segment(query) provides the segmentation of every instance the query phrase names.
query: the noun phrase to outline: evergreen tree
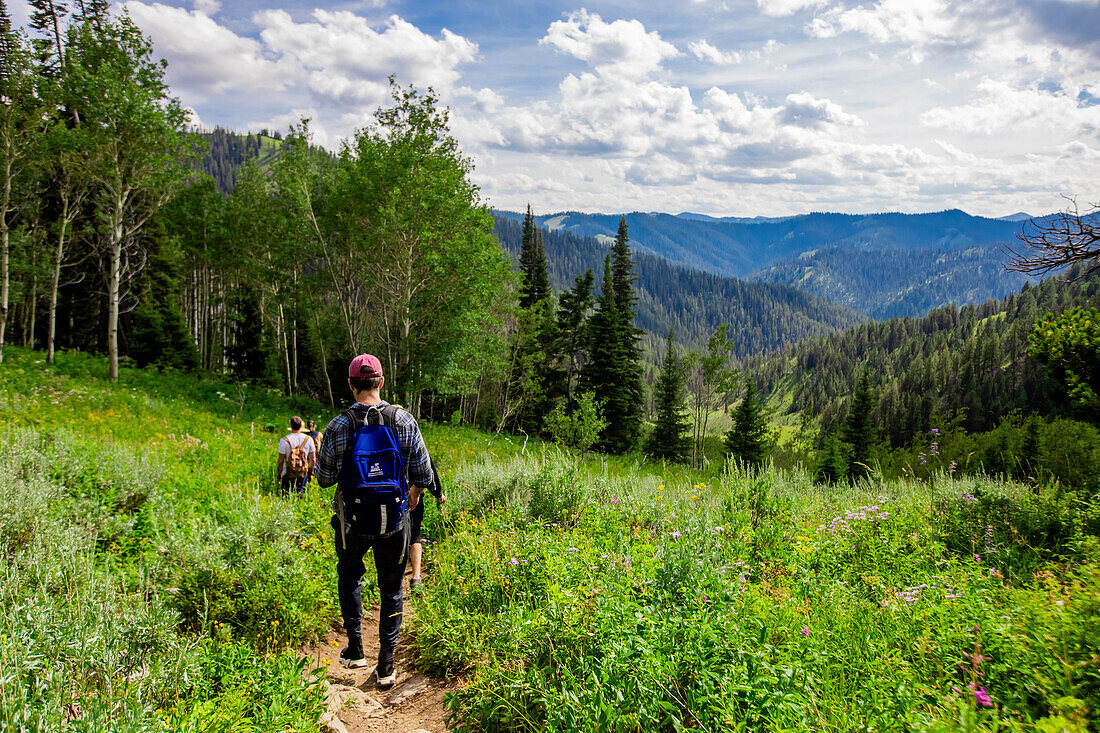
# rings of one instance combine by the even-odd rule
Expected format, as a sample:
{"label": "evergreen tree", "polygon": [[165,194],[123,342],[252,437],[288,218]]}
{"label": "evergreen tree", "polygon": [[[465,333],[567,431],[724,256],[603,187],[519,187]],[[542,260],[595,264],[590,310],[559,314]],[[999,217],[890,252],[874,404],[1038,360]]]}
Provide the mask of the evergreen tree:
{"label": "evergreen tree", "polygon": [[528,207],[523,224],[523,237],[521,247],[520,264],[523,275],[519,304],[523,308],[529,308],[534,304],[550,297],[551,293],[547,260],[542,234],[536,227],[530,205]]}
{"label": "evergreen tree", "polygon": [[612,248],[610,262],[610,279],[605,273],[605,284],[610,284],[613,303],[613,342],[604,342],[613,356],[613,370],[616,378],[612,384],[613,394],[607,396],[605,415],[609,423],[604,435],[602,445],[612,452],[622,453],[634,448],[640,436],[644,405],[643,371],[640,338],[643,332],[634,325],[637,296],[634,289],[635,279],[626,221],[624,216],[620,221],[616,240]]}
{"label": "evergreen tree", "polygon": [[1031,416],[1025,424],[1023,441],[1016,469],[1017,478],[1022,480],[1037,479],[1045,457],[1045,452],[1041,434],[1042,420],[1036,416]]}
{"label": "evergreen tree", "polygon": [[632,410],[640,407],[640,403],[630,404],[630,394],[624,387],[622,320],[618,310],[610,258],[609,254],[605,259],[603,280],[596,308],[589,325],[589,358],[581,374],[581,390],[593,392],[596,399],[604,402],[603,415],[608,424],[602,432],[597,447],[607,452],[622,453],[631,449],[637,441],[637,429],[627,424]]}
{"label": "evergreen tree", "polygon": [[62,23],[68,12],[66,4],[60,0],[28,0],[32,9],[29,26],[39,34],[34,40],[33,44],[43,69],[47,73],[57,72],[64,64],[64,50],[62,40]]}
{"label": "evergreen tree", "polygon": [[844,440],[850,448],[848,459],[847,474],[852,481],[868,475],[874,447],[877,442],[877,429],[873,421],[874,400],[871,392],[868,373],[864,371],[860,378],[855,394],[852,401],[842,435]]}
{"label": "evergreen tree", "polygon": [[825,438],[822,448],[818,453],[818,458],[814,470],[814,478],[818,481],[831,484],[836,484],[844,477],[846,463],[839,442],[835,436],[830,435]]}
{"label": "evergreen tree", "polygon": [[688,434],[689,424],[685,403],[685,389],[683,369],[675,353],[673,345],[673,334],[670,330],[667,342],[667,349],[661,373],[654,386],[654,393],[656,404],[656,418],[654,427],[645,445],[645,452],[656,459],[683,462],[690,456],[691,446]]}
{"label": "evergreen tree", "polygon": [[565,390],[567,414],[573,409],[575,377],[584,362],[587,344],[589,312],[594,302],[592,294],[594,275],[592,270],[588,269],[584,274],[576,277],[572,289],[561,294],[557,314],[557,344],[555,350],[561,357],[565,374]]}
{"label": "evergreen tree", "polygon": [[767,417],[763,407],[757,399],[755,384],[751,378],[746,378],[746,393],[734,411],[733,424],[726,437],[726,446],[730,457],[754,467],[762,467],[769,451],[769,438]]}

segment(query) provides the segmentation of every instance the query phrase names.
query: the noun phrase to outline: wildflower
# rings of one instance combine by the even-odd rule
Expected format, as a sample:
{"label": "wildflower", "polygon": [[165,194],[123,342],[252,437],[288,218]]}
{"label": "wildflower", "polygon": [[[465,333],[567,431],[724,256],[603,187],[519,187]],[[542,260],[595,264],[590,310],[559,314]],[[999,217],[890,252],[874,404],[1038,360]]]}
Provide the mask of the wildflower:
{"label": "wildflower", "polygon": [[678,538],[682,537],[682,533],[680,531],[676,530],[671,533],[671,537],[674,539],[678,539]]}
{"label": "wildflower", "polygon": [[981,562],[981,556],[975,553],[974,556],[975,563],[976,562]]}
{"label": "wildflower", "polygon": [[971,683],[970,688],[974,695],[976,703],[986,707],[992,707],[993,703],[987,692],[981,687],[975,687],[974,683]]}
{"label": "wildflower", "polygon": [[937,437],[940,433],[940,430],[937,428],[932,428],[930,432],[931,432],[932,435],[936,435]]}
{"label": "wildflower", "polygon": [[609,501],[613,505],[617,505],[618,503],[618,502],[617,498],[613,498]]}
{"label": "wildflower", "polygon": [[968,492],[964,492],[961,498],[965,501],[969,503],[970,502],[976,501],[976,497]]}
{"label": "wildflower", "polygon": [[512,566],[516,566],[520,564],[516,557],[512,557],[508,564]]}
{"label": "wildflower", "polygon": [[810,635],[810,631],[808,627],[809,626],[805,626],[801,629],[801,633],[804,637],[808,637]]}
{"label": "wildflower", "polygon": [[579,551],[579,548],[575,547],[571,547],[567,549],[567,552],[574,553]]}

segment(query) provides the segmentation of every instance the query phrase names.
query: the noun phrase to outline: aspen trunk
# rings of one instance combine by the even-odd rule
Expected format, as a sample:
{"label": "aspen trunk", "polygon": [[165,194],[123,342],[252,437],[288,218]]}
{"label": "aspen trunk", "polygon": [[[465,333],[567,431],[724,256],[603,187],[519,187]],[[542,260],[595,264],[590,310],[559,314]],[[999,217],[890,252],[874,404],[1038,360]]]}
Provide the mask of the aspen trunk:
{"label": "aspen trunk", "polygon": [[49,311],[47,341],[47,364],[53,364],[55,356],[56,317],[61,269],[64,256],[64,250],[69,220],[70,203],[67,196],[63,196],[62,203],[62,212],[56,250],[54,254],[53,269],[51,280],[50,305]]}
{"label": "aspen trunk", "polygon": [[123,235],[121,217],[122,204],[118,201],[118,212],[116,216],[116,221],[112,223],[110,250],[110,269],[108,285],[108,315],[107,344],[109,367],[108,379],[116,383],[119,377],[118,324],[120,297],[121,253]]}

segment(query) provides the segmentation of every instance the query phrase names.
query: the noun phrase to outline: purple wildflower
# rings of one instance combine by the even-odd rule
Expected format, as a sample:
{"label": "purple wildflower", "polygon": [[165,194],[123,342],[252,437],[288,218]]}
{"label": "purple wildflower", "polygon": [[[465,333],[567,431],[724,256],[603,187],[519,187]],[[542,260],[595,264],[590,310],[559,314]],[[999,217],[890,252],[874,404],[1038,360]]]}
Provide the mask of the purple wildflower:
{"label": "purple wildflower", "polygon": [[930,432],[931,432],[932,435],[936,435],[937,437],[940,433],[940,430],[937,428],[932,428]]}
{"label": "purple wildflower", "polygon": [[613,498],[609,501],[613,505],[617,505],[618,503],[618,502],[617,498]]}
{"label": "purple wildflower", "polygon": [[804,626],[801,631],[801,634],[806,637],[810,636],[810,631],[808,627],[809,626]]}
{"label": "purple wildflower", "polygon": [[682,537],[682,533],[680,531],[676,530],[671,533],[671,537],[674,539],[678,539],[678,538]]}
{"label": "purple wildflower", "polygon": [[512,557],[510,561],[508,563],[509,565],[516,566],[520,564],[516,557]]}
{"label": "purple wildflower", "polygon": [[971,689],[975,698],[976,703],[986,707],[992,707],[993,703],[990,697],[983,687],[979,687],[975,688],[972,682]]}

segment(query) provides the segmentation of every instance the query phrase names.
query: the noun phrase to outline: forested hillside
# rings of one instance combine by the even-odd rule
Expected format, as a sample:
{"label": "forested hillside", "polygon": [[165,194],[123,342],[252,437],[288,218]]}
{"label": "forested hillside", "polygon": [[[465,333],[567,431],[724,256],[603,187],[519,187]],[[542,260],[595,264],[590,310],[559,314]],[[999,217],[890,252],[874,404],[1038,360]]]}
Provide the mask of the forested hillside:
{"label": "forested hillside", "polygon": [[[852,215],[821,213],[781,218],[719,219],[692,214],[631,213],[625,216],[639,251],[657,254],[679,264],[703,271],[797,287],[875,318],[924,315],[929,309],[951,303],[964,304],[1004,296],[1019,289],[1025,278],[1004,271],[1006,245],[1015,245],[1022,222],[975,217],[957,210],[926,214],[886,214]],[[544,228],[605,239],[613,233],[619,215],[565,213],[543,215],[536,218]],[[981,278],[967,278],[979,267]]]}
{"label": "forested hillside", "polygon": [[[636,324],[646,332],[644,339],[649,360],[655,364],[664,350],[664,340],[671,328],[680,344],[693,348],[701,346],[721,323],[730,324],[734,356],[741,358],[855,325],[864,320],[859,314],[791,287],[755,283],[687,268],[652,254],[636,252],[638,303]],[[606,246],[594,238],[578,236],[566,231],[543,231],[551,282],[558,291],[568,288],[576,276],[591,268],[599,281]],[[495,231],[503,246],[518,259],[523,227],[509,216],[495,214]]]}
{"label": "forested hillside", "polygon": [[845,247],[822,249],[779,264],[751,276],[751,280],[792,286],[861,312],[877,320],[908,316],[922,316],[937,307],[952,303],[960,305],[1001,298],[1018,291],[1027,280],[1024,275],[1006,272],[1002,245],[978,245],[964,249],[925,248],[900,251],[884,250],[861,250]]}
{"label": "forested hillside", "polygon": [[1013,411],[1049,416],[1073,414],[1073,407],[1060,401],[1041,364],[1027,356],[1029,339],[1038,317],[1048,312],[1059,313],[1070,307],[1100,306],[1100,273],[1078,280],[1051,278],[1011,296],[961,308],[952,306],[936,309],[924,318],[896,318],[885,322],[865,324],[845,332],[810,340],[767,357],[755,360],[746,368],[773,406],[789,415],[805,410],[820,417],[822,429],[828,433],[836,432],[845,416],[859,374],[866,369],[876,396],[874,420],[892,446],[903,446],[935,426],[934,415],[943,418],[958,410],[963,428],[970,432],[990,430]]}
{"label": "forested hillside", "polygon": [[201,169],[213,178],[219,191],[224,194],[230,193],[236,184],[237,174],[246,161],[256,159],[260,167],[267,167],[278,155],[281,148],[282,134],[278,131],[270,132],[266,129],[254,134],[240,134],[216,126],[213,131],[199,133],[208,146],[203,156]]}

